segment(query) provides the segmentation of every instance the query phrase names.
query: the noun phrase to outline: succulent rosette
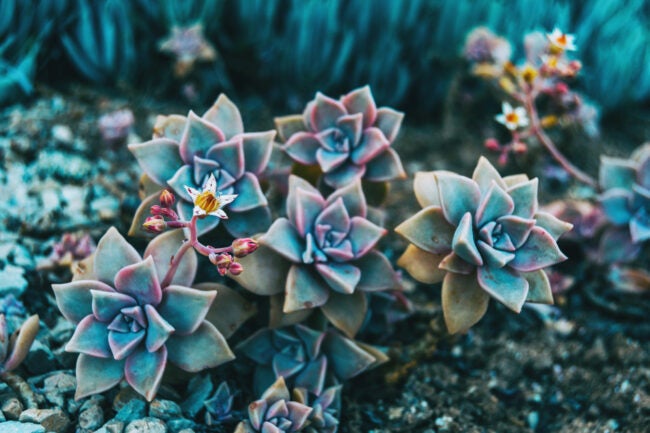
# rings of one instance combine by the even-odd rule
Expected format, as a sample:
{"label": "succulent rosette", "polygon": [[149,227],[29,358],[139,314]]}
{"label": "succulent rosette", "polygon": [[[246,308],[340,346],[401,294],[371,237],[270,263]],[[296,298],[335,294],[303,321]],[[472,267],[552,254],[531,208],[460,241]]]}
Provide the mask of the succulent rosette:
{"label": "succulent rosette", "polygon": [[423,209],[397,227],[396,231],[411,243],[398,262],[417,280],[427,283],[442,282],[442,305],[446,324],[451,333],[466,330],[482,318],[487,309],[489,297],[494,298],[515,312],[519,312],[525,302],[553,303],[549,281],[543,269],[566,259],[556,242],[560,235],[573,227],[547,213],[538,211],[537,189],[539,181],[520,174],[503,178],[485,158],[481,158],[471,178],[444,171],[422,172],[416,174],[414,185],[416,197]]}
{"label": "succulent rosette", "polygon": [[341,385],[337,385],[326,389],[318,394],[314,394],[303,388],[295,388],[293,392],[293,399],[313,409],[308,419],[308,423],[303,431],[306,433],[334,433],[338,430],[339,422],[338,416],[340,411],[341,403]]}
{"label": "succulent rosette", "polygon": [[99,241],[93,260],[93,271],[85,274],[85,279],[53,286],[58,306],[64,316],[76,325],[75,332],[66,346],[67,351],[79,353],[76,369],[77,387],[75,395],[77,399],[112,388],[124,379],[139,393],[151,401],[156,394],[168,360],[187,372],[194,372],[217,366],[234,358],[223,336],[215,326],[204,319],[216,295],[215,290],[199,290],[187,287],[192,284],[197,264],[196,254],[191,250],[186,253],[169,285],[161,286],[170,264],[169,252],[178,249],[178,245],[165,241],[175,235],[171,232],[157,238],[146,248],[144,261],[138,252],[112,227]]}
{"label": "succulent rosette", "polygon": [[[187,117],[177,115],[161,116],[157,119],[152,140],[138,144],[131,144],[129,148],[148,177],[159,189],[169,187],[182,199],[177,202],[178,213],[182,219],[188,220],[192,217],[193,201],[185,186],[201,191],[210,175],[214,175],[217,182],[217,192],[223,195],[237,195],[238,199],[228,207],[237,216],[223,221],[226,230],[236,237],[248,236],[266,230],[270,223],[270,212],[258,178],[267,165],[270,158],[275,131],[245,133],[239,109],[222,93],[211,108],[200,117],[191,111]],[[139,228],[151,205],[155,203],[157,195],[152,194],[144,199],[135,217],[132,229]],[[221,219],[207,218],[198,222],[198,233],[202,234],[216,227]]]}
{"label": "succulent rosette", "polygon": [[338,100],[326,96],[319,92],[313,101],[308,103],[302,115],[295,115],[276,118],[276,125],[282,139],[286,142],[283,149],[296,162],[307,165],[318,165],[324,174],[323,179],[325,183],[334,188],[339,188],[359,179],[378,182],[406,177],[398,154],[390,146],[398,134],[403,117],[402,113],[387,107],[377,108],[369,86],[365,86],[344,95]]}
{"label": "succulent rosette", "polygon": [[324,198],[317,189],[299,177],[291,176],[289,180],[289,192],[287,198],[287,218],[278,218],[259,240],[260,248],[253,254],[240,260],[247,271],[235,279],[247,289],[259,295],[272,295],[272,325],[277,326],[299,322],[315,308],[319,307],[330,322],[350,336],[354,336],[363,322],[367,307],[366,292],[392,289],[398,287],[397,277],[387,258],[373,247],[387,231],[366,219],[367,207],[359,180],[354,182]]}
{"label": "succulent rosette", "polygon": [[257,364],[254,375],[255,391],[261,392],[273,383],[279,377],[283,377],[287,383],[318,395],[323,391],[324,386],[342,382],[358,375],[387,361],[387,356],[377,348],[346,338],[334,331],[317,331],[301,324],[277,329],[262,329],[238,345],[236,350]]}
{"label": "succulent rosette", "polygon": [[9,328],[4,314],[0,314],[0,375],[11,371],[17,368],[23,361],[29,352],[31,346],[39,330],[39,315],[34,315],[29,317],[14,334],[10,334]]}
{"label": "succulent rosette", "polygon": [[601,256],[605,261],[614,262],[629,261],[635,258],[640,251],[642,243],[650,239],[650,145],[646,144],[635,151],[629,159],[602,157],[599,176],[599,183],[603,191],[599,199],[605,216],[613,227],[607,229],[602,238],[601,245]]}
{"label": "succulent rosette", "polygon": [[281,376],[273,385],[266,390],[259,400],[254,401],[249,405],[248,410],[249,419],[239,423],[234,433],[286,433],[302,431],[307,424],[307,421],[313,410],[312,408],[292,399],[284,380]]}

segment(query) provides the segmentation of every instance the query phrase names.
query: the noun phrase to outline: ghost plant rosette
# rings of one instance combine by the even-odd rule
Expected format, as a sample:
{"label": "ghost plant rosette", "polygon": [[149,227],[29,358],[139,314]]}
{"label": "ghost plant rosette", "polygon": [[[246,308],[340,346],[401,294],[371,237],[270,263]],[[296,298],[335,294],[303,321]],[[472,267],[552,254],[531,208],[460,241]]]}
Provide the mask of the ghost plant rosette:
{"label": "ghost plant rosette", "polygon": [[287,218],[278,218],[265,234],[259,238],[260,248],[256,253],[240,260],[247,271],[236,279],[247,289],[257,294],[272,296],[272,326],[295,323],[303,319],[318,307],[330,321],[349,336],[353,336],[362,324],[367,308],[366,292],[392,289],[398,286],[396,275],[386,257],[373,247],[384,234],[385,230],[366,219],[367,206],[359,181],[353,182],[324,198],[318,190],[301,178],[290,176],[287,200]]}
{"label": "ghost plant rosette", "polygon": [[549,280],[542,269],[567,259],[558,248],[556,241],[560,235],[573,227],[547,213],[538,211],[537,191],[538,179],[529,180],[524,174],[502,178],[496,170],[485,158],[481,158],[471,179],[446,171],[421,172],[416,174],[414,188],[417,199],[423,209],[397,227],[396,231],[411,243],[398,262],[416,279],[425,283],[442,282],[442,305],[446,324],[451,333],[466,330],[480,320],[487,310],[488,301],[491,296],[515,312],[519,312],[525,302],[553,303]]}
{"label": "ghost plant rosette", "polygon": [[[151,401],[156,394],[168,361],[189,372],[195,372],[216,366],[235,358],[224,338],[214,325],[204,319],[216,295],[216,291],[190,289],[196,270],[196,254],[188,250],[179,264],[172,279],[166,278],[170,267],[170,252],[179,249],[176,243],[172,247],[165,241],[176,235],[172,232],[157,237],[150,245],[143,260],[137,252],[113,227],[100,240],[94,258],[94,269],[85,279],[53,286],[58,306],[65,317],[77,325],[74,334],[66,347],[67,351],[79,353],[76,369],[77,387],[76,395],[77,399],[112,388],[124,379],[138,392]],[[161,281],[170,279],[170,285],[161,285]]]}
{"label": "ghost plant rosette", "polygon": [[[180,199],[177,205],[178,214],[184,221],[192,218],[193,200],[185,186],[199,191],[211,174],[216,178],[218,193],[225,195],[237,195],[238,199],[228,207],[238,217],[222,221],[225,227],[234,237],[246,236],[266,230],[270,222],[270,214],[265,197],[259,183],[258,176],[267,166],[271,153],[275,131],[245,133],[239,109],[222,93],[211,108],[201,117],[190,111],[187,117],[176,115],[158,117],[152,141],[128,146],[150,181],[162,188],[170,187]],[[145,215],[157,198],[158,194],[152,194],[144,199],[134,219],[133,228],[139,228]],[[216,217],[198,221],[198,232],[202,234],[216,227],[221,220]]]}
{"label": "ghost plant rosette", "polygon": [[403,117],[402,113],[386,107],[377,108],[369,87],[365,86],[343,96],[338,100],[328,97],[319,92],[313,101],[308,103],[303,114],[276,118],[276,125],[282,139],[286,142],[283,149],[296,162],[307,165],[318,165],[323,173],[324,182],[334,188],[339,188],[359,179],[377,182],[406,177],[399,156],[390,146],[398,134]]}

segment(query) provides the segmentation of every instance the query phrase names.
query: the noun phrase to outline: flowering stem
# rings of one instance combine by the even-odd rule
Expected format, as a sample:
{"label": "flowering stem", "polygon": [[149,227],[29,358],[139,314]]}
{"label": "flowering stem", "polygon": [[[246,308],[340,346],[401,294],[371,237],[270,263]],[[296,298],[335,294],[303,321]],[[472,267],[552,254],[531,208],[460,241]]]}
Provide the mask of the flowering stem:
{"label": "flowering stem", "polygon": [[526,110],[531,118],[531,134],[535,136],[565,171],[579,181],[584,183],[597,190],[599,189],[596,180],[572,164],[566,158],[557,148],[550,138],[544,131],[541,125],[534,103],[534,98],[530,91],[527,91],[525,101]]}

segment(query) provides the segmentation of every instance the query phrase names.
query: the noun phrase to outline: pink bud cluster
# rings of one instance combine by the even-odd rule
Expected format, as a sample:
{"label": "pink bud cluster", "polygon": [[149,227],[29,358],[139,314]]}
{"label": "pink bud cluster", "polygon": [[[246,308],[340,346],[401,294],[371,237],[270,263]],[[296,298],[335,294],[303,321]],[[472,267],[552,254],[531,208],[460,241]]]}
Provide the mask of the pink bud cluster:
{"label": "pink bud cluster", "polygon": [[169,228],[173,228],[182,227],[182,224],[175,224],[179,221],[179,217],[177,214],[172,208],[175,202],[175,197],[170,191],[165,189],[160,193],[160,205],[153,205],[150,209],[151,216],[147,217],[142,226],[149,232],[154,233],[160,233]]}
{"label": "pink bud cluster", "polygon": [[235,261],[234,258],[242,258],[254,252],[258,247],[258,242],[250,238],[239,238],[234,240],[231,246],[232,254],[227,252],[218,253],[214,252],[209,254],[209,259],[212,264],[216,266],[218,271],[221,276],[225,276],[228,272],[232,275],[236,276],[241,274],[243,271],[243,267],[240,263]]}

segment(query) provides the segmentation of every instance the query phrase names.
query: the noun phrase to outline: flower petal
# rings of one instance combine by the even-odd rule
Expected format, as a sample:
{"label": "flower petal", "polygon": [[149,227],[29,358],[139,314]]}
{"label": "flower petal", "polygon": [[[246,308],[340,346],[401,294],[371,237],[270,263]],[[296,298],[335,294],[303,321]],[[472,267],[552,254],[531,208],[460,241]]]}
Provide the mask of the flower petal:
{"label": "flower petal", "polygon": [[336,126],[336,121],[343,115],[348,114],[344,106],[339,102],[318,92],[317,93],[310,114],[310,125],[317,131],[321,131],[328,128]]}
{"label": "flower petal", "polygon": [[274,122],[280,139],[285,142],[296,133],[307,130],[303,119],[304,119],[302,115],[288,115],[290,116],[275,117]]}
{"label": "flower petal", "polygon": [[440,207],[432,206],[423,209],[410,218],[403,222],[395,228],[396,232],[421,249],[434,254],[441,254],[450,252],[455,231],[455,228],[447,222]]}
{"label": "flower petal", "polygon": [[329,262],[327,263],[318,263],[314,266],[318,272],[332,289],[338,292],[348,294],[353,293],[361,277],[361,271],[356,266],[346,263],[341,263]]}
{"label": "flower petal", "polygon": [[[155,237],[148,245],[144,253],[144,257],[146,258],[151,256],[155,264],[156,272],[160,280],[164,279],[170,267],[170,264],[173,258],[183,244],[188,241],[182,229],[178,229],[162,233]],[[190,249],[184,253],[170,284],[185,286],[191,286],[197,271],[198,261],[197,255],[194,249]]]}
{"label": "flower petal", "polygon": [[363,113],[363,127],[366,128],[374,124],[377,116],[377,109],[370,87],[367,85],[354,90],[345,95],[341,99],[341,101],[347,110],[349,114]]}
{"label": "flower petal", "polygon": [[[420,282],[428,284],[433,284],[442,281],[447,271],[439,269],[439,265],[443,259],[448,254],[434,254],[426,251],[410,243],[406,250],[398,260],[397,265],[403,268],[415,279]],[[362,281],[366,274],[362,270],[362,278],[359,289],[363,291]]]}
{"label": "flower petal", "polygon": [[436,172],[436,178],[437,178],[442,210],[447,221],[454,225],[458,225],[465,214],[469,212],[473,214],[479,206],[481,195],[478,185],[472,179],[449,172]]}
{"label": "flower petal", "polygon": [[475,274],[467,275],[448,273],[444,279],[442,287],[442,305],[445,321],[448,331],[452,334],[465,331],[475,324],[485,315],[488,306],[489,296],[477,283]]}
{"label": "flower petal", "polygon": [[368,307],[367,302],[367,297],[364,292],[358,291],[352,294],[344,294],[332,292],[326,304],[322,306],[321,311],[334,326],[352,339],[359,330],[364,321]]}
{"label": "flower petal", "polygon": [[131,144],[127,146],[138,162],[143,171],[156,183],[165,187],[168,178],[169,180],[184,163],[179,153],[179,146],[177,142],[169,139],[155,139],[147,142],[135,144]]}
{"label": "flower petal", "polygon": [[382,107],[377,110],[377,115],[375,125],[377,127],[381,130],[391,144],[396,138],[400,129],[402,121],[404,117],[404,113],[392,109],[387,107]]}
{"label": "flower petal", "polygon": [[93,314],[92,305],[92,297],[91,290],[111,292],[115,292],[113,288],[101,282],[92,280],[78,280],[64,284],[53,284],[52,287],[59,310],[67,320],[74,323],[78,323],[87,316]]}
{"label": "flower petal", "polygon": [[266,169],[270,159],[273,147],[273,143],[277,132],[272,130],[270,131],[251,133],[245,133],[241,136],[243,143],[245,167],[245,171],[253,173],[258,175]]}
{"label": "flower petal", "polygon": [[367,291],[376,291],[394,289],[400,288],[400,284],[399,279],[390,262],[385,255],[376,250],[372,250],[360,259],[353,262],[354,266],[358,267],[361,272],[361,277],[357,285],[356,290]]}
{"label": "flower petal", "polygon": [[136,251],[119,233],[114,227],[111,227],[100,240],[97,246],[94,256],[94,273],[98,280],[107,284],[112,285],[117,273],[123,268],[141,261],[140,255]]}
{"label": "flower petal", "polygon": [[135,391],[142,395],[149,401],[153,400],[157,392],[161,382],[168,356],[167,348],[164,346],[154,352],[150,352],[142,347],[133,352],[126,360],[124,369],[125,373],[125,377],[127,381]]}
{"label": "flower petal", "polygon": [[301,238],[296,230],[289,220],[285,218],[277,218],[267,232],[259,240],[260,244],[264,245],[273,250],[287,259],[295,263],[301,263],[303,253],[305,250],[305,240]]}
{"label": "flower petal", "polygon": [[190,372],[197,372],[209,368],[213,368],[226,362],[233,360],[235,357],[224,338],[214,325],[204,321],[194,333],[187,335],[178,335],[172,334],[167,341],[166,346],[168,350],[168,360],[184,370]]}
{"label": "flower petal", "polygon": [[358,145],[358,146],[353,149],[350,156],[353,162],[358,165],[363,165],[374,159],[388,148],[390,144],[389,142],[379,128],[371,127],[364,130],[361,140]]}
{"label": "flower petal", "polygon": [[353,217],[351,220],[348,238],[352,244],[355,257],[362,257],[371,249],[375,246],[379,239],[387,233],[386,230],[361,217]]}
{"label": "flower petal", "polygon": [[77,324],[75,331],[69,342],[65,346],[65,351],[72,352],[83,353],[94,357],[105,358],[113,357],[109,345],[108,338],[109,332],[106,324],[101,322],[91,315],[89,315]]}
{"label": "flower petal", "polygon": [[388,181],[396,179],[404,179],[407,177],[398,154],[395,150],[389,147],[376,157],[366,163],[366,172],[364,177],[366,180],[375,182],[382,181]]}
{"label": "flower petal", "polygon": [[288,140],[282,148],[292,159],[303,165],[312,165],[317,163],[316,153],[321,147],[320,143],[313,133],[309,132],[295,132]]}
{"label": "flower petal", "polygon": [[220,94],[214,104],[203,114],[202,119],[216,126],[222,131],[225,138],[223,139],[229,139],[235,135],[243,133],[244,129],[241,115],[236,105],[224,94]]}
{"label": "flower petal", "polygon": [[548,276],[544,270],[539,270],[528,273],[524,273],[523,275],[529,283],[529,289],[526,302],[541,303],[550,305],[554,303],[552,291]]}
{"label": "flower petal", "polygon": [[535,178],[529,181],[515,185],[514,187],[510,187],[507,191],[513,201],[515,206],[512,215],[519,216],[525,218],[533,218],[537,211],[538,205],[538,179]]}
{"label": "flower petal", "polygon": [[181,286],[171,285],[164,290],[164,295],[162,301],[157,307],[158,313],[175,329],[175,333],[180,335],[192,333],[201,325],[207,313],[217,294],[215,291],[203,291]]}
{"label": "flower petal", "polygon": [[553,238],[547,231],[540,227],[534,227],[524,245],[516,251],[516,256],[509,264],[509,266],[519,271],[525,272],[529,272],[544,268],[568,259],[560,250],[556,242]]}
{"label": "flower petal", "polygon": [[198,117],[194,112],[190,111],[184,132],[180,142],[180,154],[183,160],[188,164],[192,162],[195,155],[204,156],[209,149],[217,143],[223,142],[225,138],[224,134],[219,128],[205,120]]}
{"label": "flower petal", "polygon": [[527,297],[529,286],[528,281],[518,272],[508,267],[499,268],[485,267],[481,267],[477,269],[477,278],[478,282],[483,289],[494,298],[515,312],[519,313]]}
{"label": "flower petal", "polygon": [[75,395],[75,401],[93,394],[97,394],[107,390],[115,386],[120,383],[124,376],[124,360],[118,361],[111,358],[99,358],[84,354],[80,354],[77,360],[75,377],[76,375],[77,385]]}
{"label": "flower petal", "polygon": [[158,305],[162,297],[162,293],[153,258],[149,256],[142,262],[127,266],[121,269],[115,277],[115,287],[117,291],[132,296],[142,305],[147,304]]}
{"label": "flower petal", "polygon": [[321,306],[326,302],[330,295],[330,287],[324,280],[312,271],[311,267],[300,265],[292,265],[290,269],[286,280],[285,295],[285,301],[283,307],[283,313],[289,313],[305,309],[310,309]]}
{"label": "flower petal", "polygon": [[341,188],[344,186],[361,179],[366,171],[366,166],[358,166],[351,164],[345,164],[323,175],[323,179],[325,183],[333,188]]}

